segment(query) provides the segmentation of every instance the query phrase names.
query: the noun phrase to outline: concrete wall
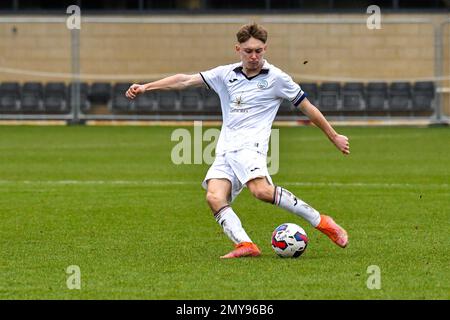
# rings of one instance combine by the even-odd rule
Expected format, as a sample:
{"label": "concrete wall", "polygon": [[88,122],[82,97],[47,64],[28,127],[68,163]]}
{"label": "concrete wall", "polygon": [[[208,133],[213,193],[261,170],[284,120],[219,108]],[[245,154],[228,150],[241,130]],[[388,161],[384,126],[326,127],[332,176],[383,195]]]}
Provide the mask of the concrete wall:
{"label": "concrete wall", "polygon": [[[267,59],[293,76],[297,81],[315,81],[357,79],[362,81],[410,79],[435,76],[434,28],[431,24],[408,23],[399,25],[382,23],[382,30],[369,30],[365,23],[366,15],[290,15],[277,18],[293,20],[311,19],[361,19],[362,24],[270,23],[266,21],[278,16],[237,16],[242,21],[260,21],[269,31]],[[163,23],[134,24],[102,23],[83,23],[81,31],[81,65],[82,73],[94,75],[112,75],[106,81],[124,80],[124,75],[131,75],[129,80],[138,82],[169,74],[198,72],[219,65],[238,61],[234,51],[235,33],[242,23],[199,23],[199,18],[178,16],[157,16]],[[70,34],[64,23],[0,23],[0,68],[20,69],[15,73],[0,72],[0,81],[14,80],[23,81],[37,80],[41,81],[60,80],[43,74],[31,75],[26,70],[56,73],[70,73],[71,68],[70,51]],[[437,22],[446,19],[446,15],[383,15],[383,19],[404,19],[427,18]],[[450,74],[450,46],[449,41],[450,25],[446,26],[444,43],[445,50],[443,67],[445,74]],[[206,16],[210,20],[236,19],[236,16]]]}

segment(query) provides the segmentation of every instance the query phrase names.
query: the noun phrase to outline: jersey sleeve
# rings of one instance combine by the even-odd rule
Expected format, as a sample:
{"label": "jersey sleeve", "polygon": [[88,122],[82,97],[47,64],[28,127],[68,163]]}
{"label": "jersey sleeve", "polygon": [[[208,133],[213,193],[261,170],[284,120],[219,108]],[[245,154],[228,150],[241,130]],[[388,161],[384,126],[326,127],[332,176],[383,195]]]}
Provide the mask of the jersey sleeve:
{"label": "jersey sleeve", "polygon": [[290,101],[293,105],[297,107],[303,100],[307,96],[306,94],[297,83],[293,81],[291,77],[285,73],[281,73],[278,79],[276,89],[277,87],[277,92],[279,97]]}
{"label": "jersey sleeve", "polygon": [[219,92],[221,87],[223,86],[224,82],[223,80],[225,71],[225,66],[220,66],[206,71],[200,72],[200,74],[208,89],[214,90],[215,92]]}

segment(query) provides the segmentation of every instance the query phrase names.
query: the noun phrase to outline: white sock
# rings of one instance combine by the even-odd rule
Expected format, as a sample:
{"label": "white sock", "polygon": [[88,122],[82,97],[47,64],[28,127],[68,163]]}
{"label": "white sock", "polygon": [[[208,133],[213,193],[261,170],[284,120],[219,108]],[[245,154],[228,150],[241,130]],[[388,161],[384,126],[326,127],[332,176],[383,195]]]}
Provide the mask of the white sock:
{"label": "white sock", "polygon": [[275,187],[274,204],[307,220],[312,226],[317,227],[320,222],[320,213],[287,190],[281,187],[277,186]]}
{"label": "white sock", "polygon": [[225,233],[232,241],[236,244],[243,242],[252,242],[251,240],[243,228],[240,220],[233,210],[230,206],[225,206],[218,211],[215,215],[216,221],[222,226]]}

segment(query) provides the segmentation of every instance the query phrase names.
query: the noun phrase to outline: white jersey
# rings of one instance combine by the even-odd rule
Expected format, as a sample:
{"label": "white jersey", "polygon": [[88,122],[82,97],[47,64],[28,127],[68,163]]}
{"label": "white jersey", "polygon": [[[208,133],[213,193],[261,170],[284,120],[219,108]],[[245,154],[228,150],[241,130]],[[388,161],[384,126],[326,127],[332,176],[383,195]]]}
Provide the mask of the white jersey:
{"label": "white jersey", "polygon": [[238,63],[222,66],[200,73],[207,87],[213,90],[219,95],[223,118],[223,124],[216,148],[216,156],[232,151],[247,149],[255,150],[263,154],[267,154],[272,124],[283,99],[287,99],[297,107],[306,96],[298,84],[293,81],[291,77],[278,68],[265,61],[263,67],[258,75],[248,78],[242,71],[242,63]]}

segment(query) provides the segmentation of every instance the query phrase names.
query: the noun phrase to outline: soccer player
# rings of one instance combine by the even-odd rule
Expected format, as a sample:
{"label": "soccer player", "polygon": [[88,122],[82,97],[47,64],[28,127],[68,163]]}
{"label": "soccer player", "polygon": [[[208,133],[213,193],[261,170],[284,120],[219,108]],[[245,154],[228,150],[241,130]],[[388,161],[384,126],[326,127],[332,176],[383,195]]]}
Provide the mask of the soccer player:
{"label": "soccer player", "polygon": [[306,97],[300,86],[281,70],[267,62],[264,57],[267,47],[267,31],[260,25],[254,23],[242,26],[237,33],[237,43],[235,48],[241,62],[217,67],[210,70],[191,75],[178,74],[145,84],[132,84],[125,94],[128,98],[133,99],[139,94],[153,90],[181,90],[189,87],[204,86],[216,92],[220,96],[223,122],[216,148],[216,159],[208,171],[202,185],[207,190],[206,200],[213,213],[216,220],[222,227],[224,232],[235,243],[235,249],[220,258],[234,258],[260,255],[260,249],[253,242],[244,229],[239,218],[230,205],[245,185],[257,199],[273,204],[307,220],[310,224],[330,238],[334,243],[343,248],[348,244],[348,233],[330,217],[320,213],[283,187],[274,185],[268,173],[266,160],[272,124],[283,99],[287,99],[304,113],[315,125],[321,129],[332,143],[345,155],[349,154],[349,142],[347,137],[336,132],[322,114]]}

